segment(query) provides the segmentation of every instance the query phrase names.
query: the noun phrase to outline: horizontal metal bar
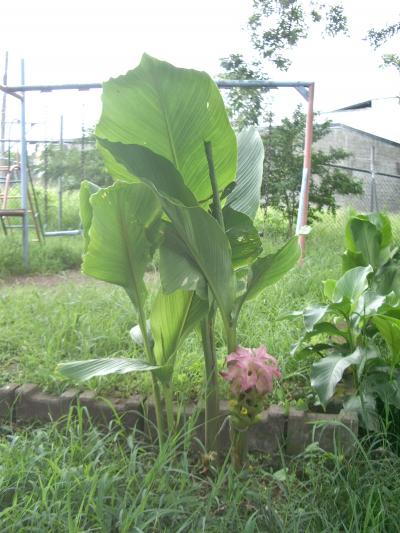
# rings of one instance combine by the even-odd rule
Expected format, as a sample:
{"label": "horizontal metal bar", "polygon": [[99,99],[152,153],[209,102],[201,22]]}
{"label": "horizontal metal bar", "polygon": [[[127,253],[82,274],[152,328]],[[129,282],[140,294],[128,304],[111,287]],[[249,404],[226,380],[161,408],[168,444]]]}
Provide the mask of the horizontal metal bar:
{"label": "horizontal metal bar", "polygon": [[[308,88],[312,82],[298,81],[284,81],[278,82],[267,80],[216,80],[215,83],[221,88],[270,88],[291,87],[293,88],[304,87]],[[84,91],[94,89],[101,89],[103,85],[102,83],[87,83],[85,84],[74,83],[70,84],[50,85],[42,85],[8,86],[0,85],[0,89],[7,93],[12,94],[19,92],[33,92],[37,91],[42,92],[49,92],[59,90],[73,90]]]}
{"label": "horizontal metal bar", "polygon": [[80,235],[82,234],[82,230],[78,229],[80,230],[64,230],[48,232],[44,232],[44,236],[47,237],[67,236],[71,236]]}
{"label": "horizontal metal bar", "polygon": [[[60,145],[60,139],[47,139],[43,140],[43,139],[38,140],[34,139],[25,141],[30,144],[55,144]],[[82,145],[82,137],[75,139],[63,139],[62,144],[77,144]],[[15,144],[20,142],[20,139],[0,139],[0,143],[6,143]],[[95,140],[85,136],[84,145],[91,144],[95,144]]]}
{"label": "horizontal metal bar", "polygon": [[[371,170],[363,169],[352,167],[346,166],[327,163],[328,164],[326,164],[322,166],[327,166],[345,170],[364,173],[369,174],[371,174]],[[380,171],[375,171],[375,175],[379,175],[385,177],[400,179],[400,176],[388,173],[378,172]]]}

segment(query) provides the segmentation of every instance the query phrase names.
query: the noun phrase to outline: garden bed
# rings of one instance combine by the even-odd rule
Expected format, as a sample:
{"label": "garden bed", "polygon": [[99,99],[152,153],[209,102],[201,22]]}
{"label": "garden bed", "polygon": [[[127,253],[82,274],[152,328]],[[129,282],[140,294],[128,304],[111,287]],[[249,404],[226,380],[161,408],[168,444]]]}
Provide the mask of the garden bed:
{"label": "garden bed", "polygon": [[[75,389],[68,390],[58,396],[42,392],[38,386],[33,384],[10,384],[0,388],[0,420],[24,424],[39,421],[44,422],[55,421],[67,416],[72,406],[79,405],[85,409],[90,420],[99,427],[108,428],[114,419],[119,418],[127,429],[138,429],[152,439],[156,439],[154,406],[150,400],[140,395],[136,395],[126,399],[98,398],[93,391],[85,391],[80,393]],[[318,442],[321,449],[330,452],[340,449],[344,453],[348,453],[352,450],[358,431],[357,414],[341,411],[337,414],[307,412],[292,408],[288,410],[276,405],[272,405],[261,413],[259,422],[249,429],[249,450],[266,454],[273,464],[279,458],[281,453],[291,456],[296,456],[303,452],[311,442]],[[194,404],[183,406],[176,406],[176,414],[181,427],[192,427],[194,437],[201,442],[203,438],[204,410]],[[228,403],[224,401],[220,403],[221,421],[220,441],[222,450],[229,448],[229,433],[226,419],[228,415]]]}

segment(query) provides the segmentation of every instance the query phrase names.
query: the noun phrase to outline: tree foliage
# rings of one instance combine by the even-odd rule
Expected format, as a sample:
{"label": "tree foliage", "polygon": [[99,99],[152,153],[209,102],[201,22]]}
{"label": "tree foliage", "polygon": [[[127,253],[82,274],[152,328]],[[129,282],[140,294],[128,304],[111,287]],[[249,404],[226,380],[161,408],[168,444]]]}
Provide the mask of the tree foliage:
{"label": "tree foliage", "polygon": [[[333,36],[342,33],[347,33],[347,18],[341,5],[334,2],[325,3],[319,2],[310,2],[306,0],[253,0],[253,13],[249,19],[248,26],[252,46],[256,57],[249,61],[240,53],[234,53],[220,61],[224,72],[220,75],[227,79],[269,79],[268,70],[274,67],[283,71],[287,71],[291,64],[290,51],[301,41],[307,38],[311,27],[316,25],[320,27],[322,35]],[[239,130],[248,125],[256,125],[265,118],[266,110],[264,95],[269,90],[249,89],[232,89],[227,96],[230,115],[234,124]]]}
{"label": "tree foliage", "polygon": [[[220,61],[223,69],[222,77],[229,79],[268,79],[272,68],[287,72],[291,64],[290,52],[302,41],[307,39],[312,28],[319,30],[322,37],[332,37],[348,33],[348,20],[343,6],[334,0],[323,2],[308,0],[253,0],[253,12],[248,21],[248,29],[254,56],[250,60],[239,53],[234,53]],[[256,125],[264,121],[267,111],[264,100],[265,90],[234,89],[226,96],[234,126],[240,129],[248,125]],[[400,20],[381,28],[369,30],[365,39],[376,49],[391,41],[400,34]],[[383,54],[383,66],[393,66],[400,71],[400,55],[395,52]]]}
{"label": "tree foliage", "polygon": [[[272,128],[263,137],[267,155],[264,165],[263,192],[266,201],[266,205],[275,207],[283,212],[288,222],[288,233],[292,232],[297,215],[302,176],[304,139],[306,115],[297,107],[291,119],[284,118],[279,126]],[[338,164],[349,155],[345,150],[332,148],[328,152],[314,149],[312,153],[312,164],[313,174],[311,180],[309,196],[310,203],[309,210],[309,219],[317,219],[319,213],[324,209],[334,213],[338,207],[335,195],[358,194],[362,192],[362,186],[347,173],[331,165]],[[329,134],[330,121],[326,121],[321,124],[314,124],[313,135],[314,143]]]}
{"label": "tree foliage", "polygon": [[52,144],[47,145],[40,154],[39,159],[33,162],[33,170],[35,174],[42,179],[45,185],[56,185],[61,177],[64,190],[79,189],[82,181],[86,179],[100,186],[106,186],[111,184],[112,180],[106,169],[101,156],[95,146],[95,140],[93,132],[90,133],[82,147],[82,139],[78,139],[72,144],[64,144],[63,146]]}

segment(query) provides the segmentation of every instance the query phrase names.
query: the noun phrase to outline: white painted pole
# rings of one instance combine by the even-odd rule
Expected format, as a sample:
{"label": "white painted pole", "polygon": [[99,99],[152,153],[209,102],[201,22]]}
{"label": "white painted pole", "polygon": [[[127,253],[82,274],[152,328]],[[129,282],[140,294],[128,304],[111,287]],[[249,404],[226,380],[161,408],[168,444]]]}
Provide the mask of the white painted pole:
{"label": "white painted pole", "polygon": [[[302,179],[298,213],[296,229],[296,233],[298,234],[303,226],[307,225],[308,215],[309,193],[311,174],[311,154],[313,135],[313,114],[314,92],[314,83],[309,84],[308,99],[308,108],[306,120],[306,126],[304,150],[304,158]],[[303,259],[305,255],[305,235],[299,235],[299,242],[301,250],[301,258]]]}

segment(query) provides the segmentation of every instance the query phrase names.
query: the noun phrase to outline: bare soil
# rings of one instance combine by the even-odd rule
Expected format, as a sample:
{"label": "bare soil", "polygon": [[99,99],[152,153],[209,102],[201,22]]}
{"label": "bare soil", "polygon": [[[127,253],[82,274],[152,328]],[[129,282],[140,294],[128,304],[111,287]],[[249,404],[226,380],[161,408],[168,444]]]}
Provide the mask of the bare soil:
{"label": "bare soil", "polygon": [[[5,279],[0,279],[0,290],[2,287],[34,285],[45,288],[50,288],[63,283],[74,283],[78,284],[91,283],[104,283],[103,281],[97,280],[82,273],[78,270],[70,270],[54,274],[36,274],[13,276],[8,277]],[[154,272],[147,272],[145,275],[145,281],[151,284],[156,283],[158,279],[158,273]]]}
{"label": "bare soil", "polygon": [[86,283],[94,280],[77,270],[70,270],[64,272],[53,274],[37,274],[14,276],[7,277],[6,279],[0,281],[0,287],[11,286],[17,286],[34,285],[46,288],[53,287],[65,282],[82,283]]}

